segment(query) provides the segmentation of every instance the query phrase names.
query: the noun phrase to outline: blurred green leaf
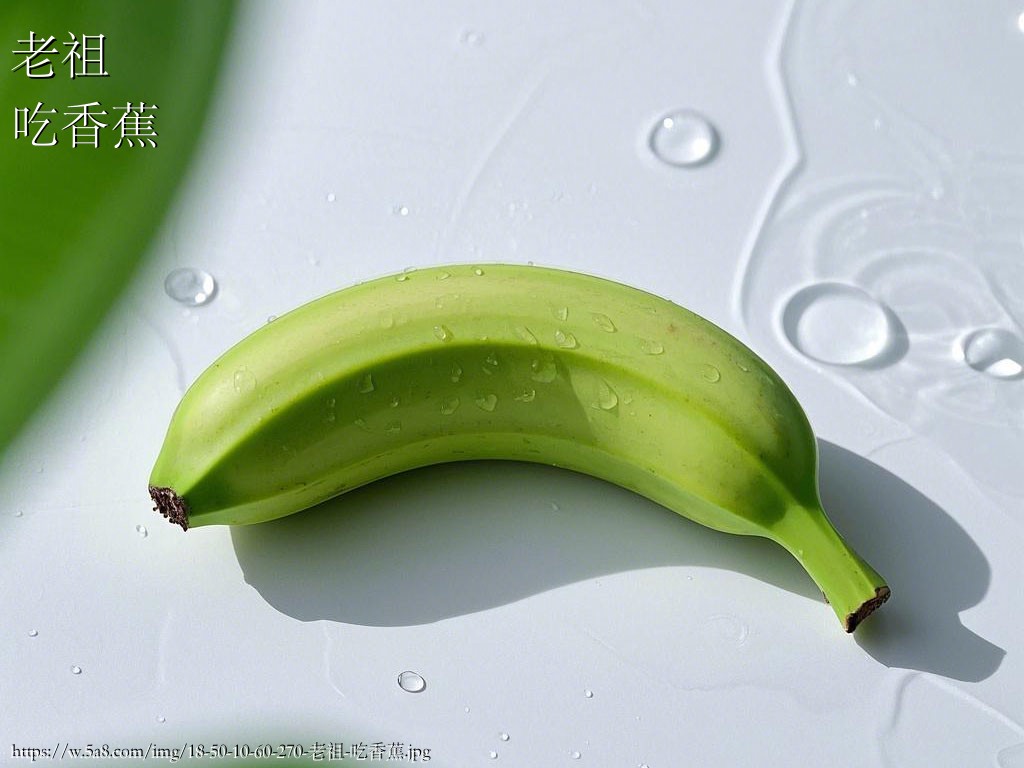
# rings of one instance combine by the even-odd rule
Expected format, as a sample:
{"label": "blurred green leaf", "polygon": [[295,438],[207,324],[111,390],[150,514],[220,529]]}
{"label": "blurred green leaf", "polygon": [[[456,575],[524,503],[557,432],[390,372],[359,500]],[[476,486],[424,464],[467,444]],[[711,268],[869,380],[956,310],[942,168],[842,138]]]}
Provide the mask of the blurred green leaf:
{"label": "blurred green leaf", "polygon": [[[167,209],[199,137],[229,33],[234,0],[89,0],[6,0],[0,4],[0,125],[6,126],[0,134],[0,310],[0,453],[59,379],[131,275]],[[114,129],[129,102],[137,107],[140,101],[158,107],[152,111],[157,146],[115,147],[120,135]],[[105,35],[103,65],[109,76],[70,76],[71,33],[77,37]],[[72,145],[72,106],[100,102],[92,110],[107,127],[99,131],[99,147]],[[38,46],[25,45],[31,33],[44,43],[51,35],[57,54],[39,55],[52,63],[53,78],[29,78],[17,52]],[[28,115],[41,102],[39,117],[52,120],[39,142],[58,138],[55,146],[32,145],[38,124],[30,126],[29,135],[15,138],[16,110],[28,108]]]}

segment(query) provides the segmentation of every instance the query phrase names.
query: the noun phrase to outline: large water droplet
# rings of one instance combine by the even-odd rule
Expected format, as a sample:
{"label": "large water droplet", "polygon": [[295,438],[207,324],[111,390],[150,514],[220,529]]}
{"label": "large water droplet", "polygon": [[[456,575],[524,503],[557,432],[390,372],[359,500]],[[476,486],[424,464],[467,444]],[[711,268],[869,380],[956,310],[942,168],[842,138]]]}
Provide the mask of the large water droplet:
{"label": "large water droplet", "polygon": [[641,341],[641,349],[645,354],[652,355],[661,355],[664,351],[664,346],[660,341],[643,339]]}
{"label": "large water droplet", "polygon": [[440,409],[442,414],[447,415],[451,415],[456,411],[460,404],[460,399],[457,397],[449,397],[442,400]]}
{"label": "large water droplet", "polygon": [[436,337],[443,342],[449,342],[453,337],[451,330],[444,324],[434,326],[433,331]]}
{"label": "large water droplet", "polygon": [[517,337],[528,344],[535,345],[538,343],[536,336],[526,326],[516,325],[513,330]]}
{"label": "large water droplet", "polygon": [[596,326],[602,330],[609,333],[616,332],[617,329],[610,317],[602,313],[592,313],[592,318]]}
{"label": "large water droplet", "polygon": [[235,371],[233,375],[233,387],[235,391],[241,394],[253,391],[255,389],[257,382],[255,375],[245,367]]}
{"label": "large water droplet", "polygon": [[575,336],[571,332],[567,332],[561,329],[557,329],[554,334],[555,342],[559,347],[567,349],[573,349],[578,346],[578,342]]}
{"label": "large water droplet", "polygon": [[721,378],[721,374],[718,368],[710,364],[703,364],[701,367],[701,375],[704,380],[711,383],[717,383]]}
{"label": "large water droplet", "polygon": [[531,362],[531,378],[535,381],[543,383],[551,383],[557,376],[557,369],[553,360],[549,358],[544,359],[536,359]]}
{"label": "large water droplet", "polygon": [[691,110],[680,110],[664,117],[656,124],[650,135],[649,143],[651,150],[658,159],[670,165],[681,167],[695,167],[707,162],[716,154],[719,144],[719,139],[716,129],[703,115]]}
{"label": "large water droplet", "polygon": [[135,525],[135,530],[140,537],[144,538],[148,537],[148,531],[145,525],[140,524]]}
{"label": "large water droplet", "polygon": [[482,410],[488,412],[492,412],[495,410],[498,400],[497,396],[493,393],[486,393],[476,397],[474,401],[477,406]]}
{"label": "large water droplet", "polygon": [[169,297],[182,304],[189,306],[197,306],[205,304],[213,298],[217,287],[213,276],[206,272],[195,268],[181,268],[171,271],[166,277],[164,283],[165,291]]}
{"label": "large water droplet", "polygon": [[375,384],[371,373],[366,373],[361,379],[359,385],[359,392],[365,394],[372,393],[375,389]]}
{"label": "large water droplet", "polygon": [[994,378],[1004,380],[1020,378],[1024,372],[1024,340],[1010,331],[997,328],[984,328],[972,332],[962,340],[960,350],[963,360],[972,368]]}
{"label": "large water droplet", "polygon": [[416,672],[407,670],[402,672],[397,678],[398,684],[403,690],[412,693],[418,693],[423,691],[426,686],[426,682],[424,678]]}
{"label": "large water droplet", "polygon": [[613,410],[618,406],[619,400],[618,395],[610,385],[601,378],[597,382],[595,407],[601,410],[609,411]]}
{"label": "large water droplet", "polygon": [[856,286],[830,282],[813,285],[800,290],[789,299],[782,316],[783,331],[793,346],[806,356],[821,362],[837,365],[867,365],[887,362],[895,348],[898,322],[887,307]]}

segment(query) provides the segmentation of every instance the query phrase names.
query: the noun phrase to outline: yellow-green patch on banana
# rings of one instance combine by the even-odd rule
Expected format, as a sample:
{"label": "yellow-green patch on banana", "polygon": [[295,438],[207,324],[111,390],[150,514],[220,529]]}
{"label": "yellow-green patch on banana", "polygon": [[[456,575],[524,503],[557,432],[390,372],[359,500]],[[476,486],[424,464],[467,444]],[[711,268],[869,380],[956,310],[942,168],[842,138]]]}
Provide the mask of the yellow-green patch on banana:
{"label": "yellow-green patch on banana", "polygon": [[890,596],[885,581],[846,544],[827,519],[818,498],[816,442],[800,404],[772,369],[739,341],[706,320],[669,301],[622,284],[574,272],[529,266],[491,265],[434,267],[385,277],[331,294],[286,314],[237,343],[200,376],[177,407],[149,483],[158,511],[183,528],[213,524],[250,524],[285,516],[377,479],[422,466],[466,459],[510,459],[562,466],[627,487],[689,518],[723,532],[770,537],[792,553],[818,584],[848,632]]}

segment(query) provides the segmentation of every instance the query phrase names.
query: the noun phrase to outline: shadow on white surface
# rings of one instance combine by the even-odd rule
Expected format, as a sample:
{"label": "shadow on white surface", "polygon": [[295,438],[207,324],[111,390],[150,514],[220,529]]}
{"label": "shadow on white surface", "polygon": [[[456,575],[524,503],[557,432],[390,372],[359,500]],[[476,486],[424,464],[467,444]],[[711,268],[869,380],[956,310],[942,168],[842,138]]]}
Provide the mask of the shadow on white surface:
{"label": "shadow on white surface", "polygon": [[889,603],[858,630],[855,636],[861,647],[886,666],[924,671],[963,681],[978,682],[994,674],[1006,652],[963,626],[958,614],[982,600],[991,578],[988,560],[966,531],[934,502],[885,469],[860,456],[831,443],[819,439],[821,497],[831,519],[851,545],[885,576],[893,592]]}
{"label": "shadow on white surface", "polygon": [[[723,534],[693,523],[629,491],[583,475],[546,466],[509,462],[464,462],[416,470],[357,489],[300,514],[264,524],[232,528],[232,541],[246,580],[277,610],[301,621],[327,620],[371,626],[412,626],[485,610],[565,585],[608,574],[661,566],[697,566],[733,570],[820,602],[820,592],[788,552],[764,539]],[[827,509],[841,532],[889,579],[894,599],[856,633],[861,646],[882,664],[937,673],[960,680],[980,681],[993,673],[1006,652],[963,627],[957,613],[982,599],[989,580],[988,562],[964,530],[931,501],[887,471],[846,450],[821,441],[822,490]]]}

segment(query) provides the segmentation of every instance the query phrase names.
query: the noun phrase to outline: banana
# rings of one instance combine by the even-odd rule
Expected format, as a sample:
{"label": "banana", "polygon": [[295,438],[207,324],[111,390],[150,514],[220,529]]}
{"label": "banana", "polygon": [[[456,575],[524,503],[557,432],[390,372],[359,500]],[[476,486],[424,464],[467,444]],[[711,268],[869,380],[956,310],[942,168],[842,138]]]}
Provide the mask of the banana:
{"label": "banana", "polygon": [[786,548],[813,578],[849,633],[891,594],[883,579],[845,543],[822,510],[817,487],[817,451],[813,432],[796,398],[769,366],[735,338],[692,312],[651,294],[594,276],[542,267],[490,264],[440,267],[403,272],[338,291],[284,315],[236,344],[199,376],[176,409],[150,479],[150,493],[160,514],[185,529],[202,525],[259,523],[293,513],[380,478],[430,464],[471,459],[508,459],[549,464],[585,473],[628,488],[694,521],[727,533],[765,536]]}

